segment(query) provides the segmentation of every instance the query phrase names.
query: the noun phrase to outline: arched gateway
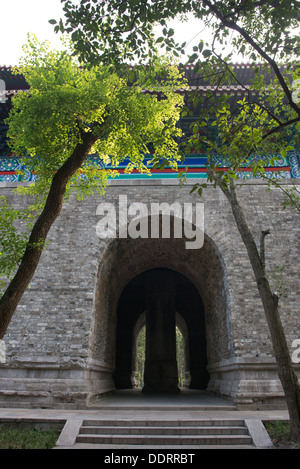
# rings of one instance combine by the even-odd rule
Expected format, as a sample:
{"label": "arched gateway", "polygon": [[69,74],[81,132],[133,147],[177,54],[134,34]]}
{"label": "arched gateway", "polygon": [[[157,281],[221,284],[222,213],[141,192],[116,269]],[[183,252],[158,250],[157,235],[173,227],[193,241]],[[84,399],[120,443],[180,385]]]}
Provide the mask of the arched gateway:
{"label": "arched gateway", "polygon": [[[225,398],[247,408],[282,407],[284,402],[266,321],[246,249],[236,228],[228,202],[221,192],[209,186],[202,197],[205,219],[203,245],[188,250],[186,242],[192,239],[172,236],[175,219],[171,216],[170,237],[121,237],[117,232],[115,237],[100,239],[96,232],[99,219],[98,206],[104,200],[93,195],[78,203],[75,196],[66,201],[61,215],[52,228],[37,271],[14,316],[5,337],[6,361],[0,364],[0,401],[2,406],[43,407],[84,408],[103,394],[132,385],[135,370],[134,357],[135,338],[141,324],[147,322],[147,300],[154,295],[152,319],[160,306],[164,313],[150,324],[149,376],[153,375],[155,385],[161,385],[164,374],[176,391],[176,371],[174,367],[174,339],[168,325],[174,323],[174,311],[177,324],[185,335],[187,370],[191,375],[190,386]],[[293,341],[298,338],[299,322],[297,312],[299,308],[299,263],[295,262],[299,246],[298,228],[289,212],[278,209],[282,201],[281,192],[274,189],[268,193],[262,181],[250,181],[239,184],[238,192],[251,228],[258,240],[263,228],[271,226],[271,234],[266,243],[266,260],[269,271],[285,265],[285,281],[289,289],[289,298],[283,298],[281,314],[291,352]],[[141,201],[146,205],[168,203],[170,207],[176,202],[196,205],[199,201],[198,195],[190,192],[191,186],[179,187],[177,182],[150,181],[138,182],[111,181],[104,201],[118,213],[120,194],[127,195],[129,205]],[[21,203],[11,184],[0,189],[13,205]],[[170,312],[163,302],[169,296],[172,314],[166,327],[157,324]],[[172,282],[164,284],[158,277],[159,272],[171,274]],[[150,378],[145,383],[149,389],[154,385]],[[167,367],[168,352],[173,363]],[[157,328],[163,333],[156,337]]]}
{"label": "arched gateway", "polygon": [[146,351],[144,392],[178,392],[177,379],[175,329],[176,315],[185,323],[187,330],[187,348],[191,378],[190,387],[196,389],[206,389],[209,382],[208,364],[230,356],[232,341],[230,327],[229,309],[224,263],[215,243],[206,235],[203,246],[200,250],[186,250],[184,238],[156,239],[114,239],[109,245],[99,267],[94,315],[94,328],[91,349],[93,359],[107,364],[107,384],[118,389],[131,388],[133,384],[134,343],[142,322],[146,322]]}

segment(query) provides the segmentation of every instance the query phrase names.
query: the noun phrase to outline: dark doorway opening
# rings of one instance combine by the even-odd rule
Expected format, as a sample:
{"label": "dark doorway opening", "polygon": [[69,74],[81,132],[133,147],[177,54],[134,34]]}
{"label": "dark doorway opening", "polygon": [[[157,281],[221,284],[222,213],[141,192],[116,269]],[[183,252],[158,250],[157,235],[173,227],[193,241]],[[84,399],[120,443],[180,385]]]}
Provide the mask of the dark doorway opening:
{"label": "dark doorway opening", "polygon": [[[136,337],[136,343],[133,344],[133,361],[132,382],[132,386],[138,388],[143,388],[144,384],[144,373],[146,353],[146,324],[143,322],[141,327],[138,328],[139,332],[133,335]],[[189,356],[186,341],[187,335],[182,332],[176,320],[176,353],[178,377],[178,386],[181,388],[188,388],[190,381],[189,363],[188,358]]]}
{"label": "dark doorway opening", "polygon": [[[135,387],[137,340],[138,335],[142,327],[146,324],[147,330],[146,363],[148,359],[148,378],[145,371],[145,391],[154,392],[178,390],[178,367],[176,361],[176,325],[183,335],[185,354],[184,353],[186,384],[191,389],[206,389],[208,382],[205,323],[204,307],[200,296],[194,284],[185,276],[170,269],[157,268],[144,272],[133,279],[125,288],[120,297],[117,310],[116,363],[114,377],[115,384],[117,389],[131,389]],[[147,310],[150,317],[150,326],[147,318]],[[149,293],[151,298],[149,308]],[[166,321],[161,322],[166,315]],[[149,313],[149,309],[155,312]],[[170,314],[170,308],[174,314]]]}

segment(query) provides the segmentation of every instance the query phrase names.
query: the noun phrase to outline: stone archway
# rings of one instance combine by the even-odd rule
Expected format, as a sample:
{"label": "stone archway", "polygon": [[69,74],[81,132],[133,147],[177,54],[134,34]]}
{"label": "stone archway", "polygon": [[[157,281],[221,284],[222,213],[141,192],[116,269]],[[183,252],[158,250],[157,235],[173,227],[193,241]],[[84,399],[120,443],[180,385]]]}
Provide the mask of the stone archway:
{"label": "stone archway", "polygon": [[[229,297],[227,289],[225,265],[216,244],[209,236],[205,235],[203,246],[199,249],[185,249],[185,238],[160,238],[114,239],[109,243],[100,263],[98,272],[93,317],[93,324],[90,345],[90,357],[92,362],[98,364],[98,383],[97,388],[99,393],[115,389],[114,375],[116,367],[117,322],[119,300],[124,289],[135,277],[146,271],[159,268],[170,269],[186,277],[191,283],[200,296],[203,303],[205,312],[206,354],[208,365],[215,364],[232,356],[232,345]],[[132,354],[127,362],[131,364]],[[145,309],[141,304],[141,314]],[[184,303],[180,308],[184,310]]]}

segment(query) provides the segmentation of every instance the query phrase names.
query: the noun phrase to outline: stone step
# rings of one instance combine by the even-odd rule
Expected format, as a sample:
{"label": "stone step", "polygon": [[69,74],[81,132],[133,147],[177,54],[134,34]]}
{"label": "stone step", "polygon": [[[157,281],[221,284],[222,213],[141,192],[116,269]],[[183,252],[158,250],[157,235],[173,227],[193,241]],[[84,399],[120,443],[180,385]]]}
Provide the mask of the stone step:
{"label": "stone step", "polygon": [[[119,405],[115,404],[109,404],[94,403],[87,405],[90,410],[112,411],[111,412],[125,411],[132,410],[132,405],[130,404],[126,405],[126,404]],[[151,411],[187,411],[191,410],[191,404],[174,404],[170,403],[168,404],[155,404],[151,405]],[[218,405],[216,410],[216,405],[193,404],[193,411],[216,411],[214,410],[222,411],[237,411],[237,407],[235,405],[229,404]],[[141,411],[145,411],[149,409],[149,404],[140,404],[136,406],[137,410]]]}
{"label": "stone step", "polygon": [[176,420],[178,419],[170,420],[151,420],[115,419],[114,420],[108,419],[103,419],[99,420],[95,419],[85,419],[82,424],[83,428],[85,426],[95,427],[106,426],[112,427],[116,426],[129,427],[135,426],[136,427],[140,426],[147,427],[159,427],[163,426],[172,427],[177,427],[177,428],[186,426],[190,427],[211,426],[226,426],[228,427],[245,426],[245,423],[243,419],[196,419],[190,420],[184,419]]}
{"label": "stone step", "polygon": [[205,445],[183,445],[172,445],[172,447],[169,445],[161,445],[163,444],[155,445],[152,444],[150,445],[145,444],[141,445],[134,445],[126,444],[128,445],[108,444],[95,444],[91,445],[83,443],[75,443],[72,449],[95,449],[116,450],[157,450],[163,452],[167,452],[171,449],[172,451],[177,450],[184,450],[184,451],[189,449],[194,451],[197,449],[211,449],[209,450],[218,449],[256,449],[252,442],[249,444],[242,444],[238,445],[226,444],[222,445],[218,444],[214,445],[213,444]]}
{"label": "stone step", "polygon": [[217,419],[185,420],[180,421],[176,420],[132,420],[119,419],[115,420],[85,420],[83,421],[76,439],[76,444],[103,445],[111,445],[123,447],[134,446],[142,447],[151,446],[157,447],[194,446],[212,446],[247,445],[251,446],[252,439],[245,424],[244,420]]}
{"label": "stone step", "polygon": [[109,434],[105,435],[88,434],[90,435],[78,434],[76,441],[78,443],[94,444],[135,445],[183,445],[183,446],[190,445],[195,445],[199,446],[204,445],[234,445],[251,444],[252,440],[249,435],[188,435],[155,435],[113,435]]}
{"label": "stone step", "polygon": [[210,434],[219,435],[228,434],[243,435],[247,434],[247,429],[244,427],[225,427],[211,426],[207,427],[203,426],[199,427],[162,427],[136,426],[126,427],[119,426],[111,427],[102,426],[102,427],[85,426],[80,429],[80,434],[106,434],[123,435],[121,434],[130,435],[141,435],[145,434],[150,435],[158,435],[163,433],[165,435],[212,435]]}

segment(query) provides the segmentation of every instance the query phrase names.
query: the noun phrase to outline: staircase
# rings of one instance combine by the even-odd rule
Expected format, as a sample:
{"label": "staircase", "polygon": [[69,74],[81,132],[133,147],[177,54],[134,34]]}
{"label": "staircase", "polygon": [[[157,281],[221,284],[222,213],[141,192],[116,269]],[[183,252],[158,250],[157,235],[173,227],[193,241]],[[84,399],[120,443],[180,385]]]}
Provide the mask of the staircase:
{"label": "staircase", "polygon": [[225,420],[219,419],[202,419],[193,420],[128,420],[124,419],[108,420],[83,420],[77,436],[75,446],[80,447],[85,447],[104,448],[108,449],[113,448],[125,449],[130,448],[138,448],[142,449],[153,448],[163,449],[166,448],[194,448],[194,449],[206,447],[211,448],[229,447],[253,448],[253,443],[244,420],[232,419]]}

